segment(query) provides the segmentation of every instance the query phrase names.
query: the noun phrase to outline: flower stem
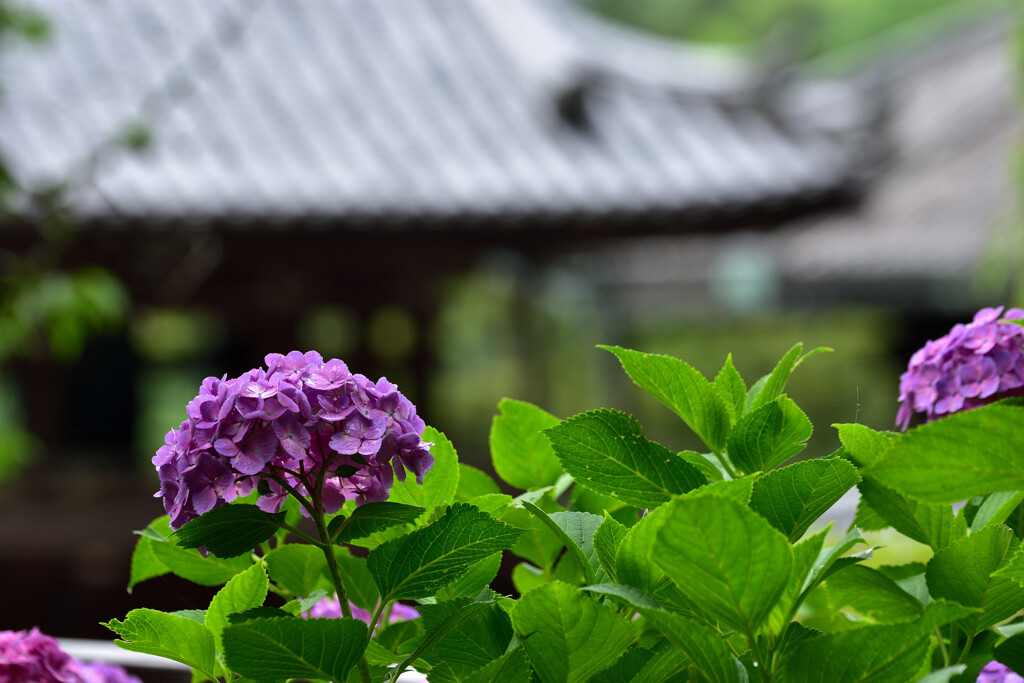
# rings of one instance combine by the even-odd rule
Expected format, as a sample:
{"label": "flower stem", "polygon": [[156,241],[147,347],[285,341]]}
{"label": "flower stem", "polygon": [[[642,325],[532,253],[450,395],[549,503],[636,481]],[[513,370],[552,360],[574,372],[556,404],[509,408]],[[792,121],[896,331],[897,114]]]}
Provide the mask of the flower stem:
{"label": "flower stem", "polygon": [[[315,496],[311,518],[316,526],[318,535],[320,539],[320,546],[324,553],[343,617],[349,619],[353,618],[351,607],[345,590],[336,556],[327,527],[320,496]],[[368,664],[364,655],[360,659],[358,664],[361,680],[365,683],[372,683]]]}

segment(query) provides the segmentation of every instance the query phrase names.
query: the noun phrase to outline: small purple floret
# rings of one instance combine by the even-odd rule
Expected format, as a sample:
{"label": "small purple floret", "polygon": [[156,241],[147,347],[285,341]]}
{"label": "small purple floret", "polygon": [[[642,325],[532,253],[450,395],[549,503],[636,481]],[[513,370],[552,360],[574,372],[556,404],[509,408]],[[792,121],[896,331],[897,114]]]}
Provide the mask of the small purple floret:
{"label": "small purple floret", "polygon": [[999,320],[1024,320],[1024,309],[982,308],[968,324],[957,324],[942,338],[930,341],[912,356],[907,370],[901,376],[897,424],[906,430],[914,413],[921,413],[929,421],[945,415],[973,408],[1007,397],[1024,395],[1024,326]]}
{"label": "small purple floret", "polygon": [[1024,678],[1015,673],[1006,666],[996,661],[992,661],[985,666],[976,680],[976,683],[1024,683]]}
{"label": "small purple floret", "polygon": [[404,480],[407,467],[420,482],[433,463],[428,444],[421,439],[426,424],[416,414],[416,407],[385,377],[374,383],[362,375],[351,373],[345,363],[334,358],[325,362],[319,353],[293,351],[286,355],[268,354],[265,368],[255,368],[235,379],[208,377],[202,382],[199,393],[186,407],[187,420],[170,432],[152,460],[159,474],[164,506],[174,529],[218,506],[250,493],[262,479],[266,484],[256,505],[270,513],[279,510],[289,491],[277,479],[301,495],[308,497],[319,476],[324,478],[321,489],[324,512],[333,514],[349,499],[359,504],[386,500],[395,477]]}

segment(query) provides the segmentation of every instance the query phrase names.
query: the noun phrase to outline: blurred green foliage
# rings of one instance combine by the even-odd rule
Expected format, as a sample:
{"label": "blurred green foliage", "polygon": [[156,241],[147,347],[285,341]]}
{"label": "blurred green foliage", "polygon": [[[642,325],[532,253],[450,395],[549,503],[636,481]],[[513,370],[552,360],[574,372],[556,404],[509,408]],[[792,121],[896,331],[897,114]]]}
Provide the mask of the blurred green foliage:
{"label": "blurred green foliage", "polygon": [[679,39],[745,46],[758,43],[780,24],[799,31],[805,56],[817,55],[850,46],[911,20],[945,8],[975,8],[995,5],[992,0],[580,0],[584,5],[605,16],[645,30]]}
{"label": "blurred green foliage", "polygon": [[[124,321],[129,305],[127,293],[119,281],[106,270],[92,266],[70,269],[62,268],[60,263],[74,231],[62,204],[62,189],[58,186],[36,190],[21,187],[7,166],[0,149],[0,221],[9,217],[9,206],[14,197],[29,201],[38,220],[31,244],[21,250],[0,252],[0,364],[15,358],[36,360],[51,358],[61,362],[71,362],[80,357],[89,338],[93,335],[118,328]],[[0,483],[10,478],[27,462],[39,447],[33,436],[23,427],[17,397],[5,374],[0,376]],[[51,23],[35,9],[0,0],[0,48],[13,39],[43,44],[51,38]]]}
{"label": "blurred green foliage", "polygon": [[71,271],[54,270],[22,273],[5,273],[0,285],[0,359],[15,356],[35,358],[46,354],[61,361],[71,361],[79,357],[89,336],[116,328],[123,322],[128,303],[127,295],[119,281],[107,271],[93,266]]}
{"label": "blurred green foliage", "polygon": [[[677,417],[643,392],[635,392],[611,355],[594,347],[606,343],[680,357],[711,378],[731,351],[737,369],[751,382],[768,371],[796,338],[810,348],[829,344],[836,351],[815,356],[800,367],[801,381],[791,388],[792,395],[815,425],[857,421],[880,430],[894,426],[899,377],[904,359],[892,352],[899,325],[894,315],[880,310],[852,308],[796,311],[769,309],[741,316],[697,311],[681,300],[679,307],[638,323],[628,323],[616,306],[589,293],[585,285],[561,278],[526,276],[492,265],[452,282],[432,339],[439,362],[429,397],[429,418],[457,444],[463,461],[478,467],[488,467],[487,428],[502,397],[533,402],[562,418],[603,405],[620,409],[639,417],[648,437],[678,451],[698,447],[692,435],[680,427]],[[823,429],[811,439],[805,455],[815,457],[830,453],[840,446],[833,429]]]}

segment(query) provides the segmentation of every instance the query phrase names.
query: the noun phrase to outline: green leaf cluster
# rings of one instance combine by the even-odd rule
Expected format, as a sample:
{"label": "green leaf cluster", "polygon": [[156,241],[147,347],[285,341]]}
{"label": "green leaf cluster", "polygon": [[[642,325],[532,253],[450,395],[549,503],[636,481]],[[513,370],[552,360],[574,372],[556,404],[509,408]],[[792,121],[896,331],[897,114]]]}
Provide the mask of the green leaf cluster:
{"label": "green leaf cluster", "polygon": [[[815,353],[797,344],[786,352],[771,372],[748,385],[729,358],[711,380],[680,359],[607,346],[635,384],[655,397],[704,443],[704,449],[679,452],[647,438],[637,419],[619,410],[595,409],[562,419],[526,402],[504,399],[490,432],[491,474],[458,461],[456,450],[441,432],[428,430],[436,463],[419,487],[412,476],[396,483],[388,502],[345,507],[329,519],[308,505],[306,520],[295,501],[271,515],[244,500],[215,509],[172,534],[164,517],[140,532],[128,587],[169,573],[220,589],[206,609],[173,614],[139,609],[108,623],[122,647],[169,657],[193,667],[197,680],[394,680],[408,667],[426,673],[432,683],[499,680],[527,683],[708,681],[712,682],[971,681],[992,658],[1023,668],[1024,537],[1024,425],[1018,403],[1000,402],[896,435],[855,424],[835,426],[841,448],[827,458],[799,459],[814,430],[805,414],[785,392],[793,373]],[[859,528],[892,530],[931,549],[927,561],[891,566],[877,564]],[[370,618],[306,619],[302,616],[319,598],[337,592]],[[861,498],[854,526],[841,537],[821,518],[855,486]],[[387,616],[399,601],[417,606],[420,618],[390,624]],[[504,569],[516,593],[496,594],[491,586]]]}

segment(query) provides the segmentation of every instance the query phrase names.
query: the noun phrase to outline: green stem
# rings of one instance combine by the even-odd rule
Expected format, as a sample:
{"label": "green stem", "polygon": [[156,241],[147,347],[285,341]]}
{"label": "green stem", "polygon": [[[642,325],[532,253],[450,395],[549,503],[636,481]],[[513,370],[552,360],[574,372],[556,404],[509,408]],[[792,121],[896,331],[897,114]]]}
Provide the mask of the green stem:
{"label": "green stem", "polygon": [[737,471],[733,469],[733,467],[729,458],[725,451],[715,453],[730,479],[734,480],[739,478]]}
{"label": "green stem", "polygon": [[[321,540],[319,544],[324,553],[333,584],[335,589],[343,617],[349,619],[353,618],[352,612],[342,579],[339,566],[335,555],[333,546],[330,542],[330,537],[322,509],[322,505],[318,502],[315,507],[315,511],[311,516],[317,529],[318,534]],[[361,680],[365,683],[372,683],[368,664],[364,655],[358,663]],[[314,499],[320,501],[319,496]]]}
{"label": "green stem", "polygon": [[290,485],[287,482],[281,475],[274,471],[271,475],[272,479],[284,488],[286,492],[297,500],[307,511],[311,516],[315,515],[316,510],[313,504],[304,497],[298,493],[298,491]]}
{"label": "green stem", "polygon": [[955,663],[960,664],[965,661],[973,643],[974,635],[970,633],[968,633],[963,649]]}
{"label": "green stem", "polygon": [[945,639],[938,626],[933,629],[938,640],[938,645],[942,654],[944,667],[950,666],[949,653],[945,643]]}
{"label": "green stem", "polygon": [[370,630],[371,634],[375,632],[376,628],[385,608],[388,603],[381,601],[378,604],[370,620]]}
{"label": "green stem", "polygon": [[[306,538],[323,551],[343,617],[349,619],[354,618],[342,579],[340,570],[328,530],[323,509],[322,496],[324,477],[318,476],[310,501],[300,495],[296,489],[289,485],[279,473],[275,472],[270,476],[279,484],[307,510],[316,528],[319,541],[292,527],[287,527],[290,531]],[[358,662],[360,677],[363,683],[372,683],[368,664],[364,654]]]}
{"label": "green stem", "polygon": [[752,632],[747,631],[746,636],[755,663],[761,670],[765,683],[770,683],[772,679],[772,672],[769,666],[770,662],[765,659],[756,638]]}
{"label": "green stem", "polygon": [[[316,546],[321,546],[321,542],[306,533],[295,527],[286,523],[281,523],[280,527]],[[328,540],[328,545],[330,545],[330,540]]]}

